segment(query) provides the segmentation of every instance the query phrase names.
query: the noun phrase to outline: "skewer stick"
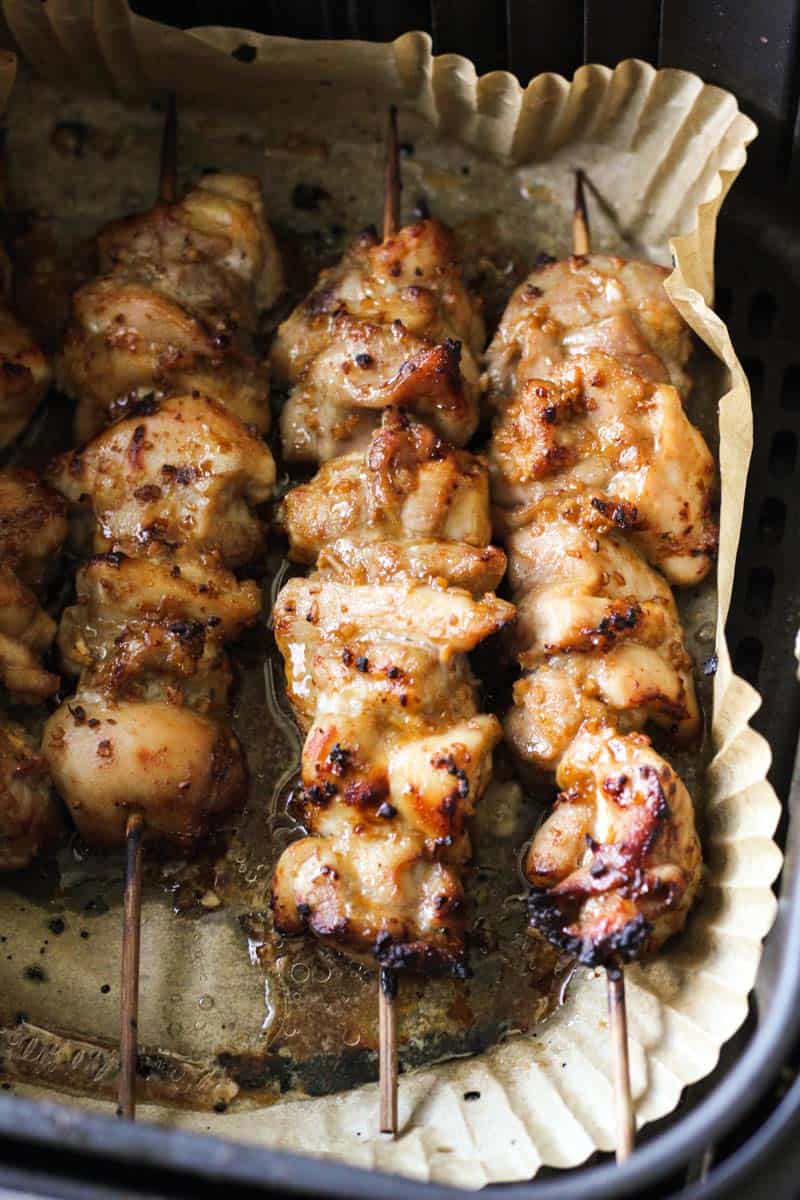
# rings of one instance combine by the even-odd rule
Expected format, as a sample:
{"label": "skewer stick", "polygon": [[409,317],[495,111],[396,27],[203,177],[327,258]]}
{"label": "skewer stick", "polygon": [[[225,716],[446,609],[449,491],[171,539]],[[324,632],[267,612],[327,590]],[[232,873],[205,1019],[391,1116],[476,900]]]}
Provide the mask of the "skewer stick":
{"label": "skewer stick", "polygon": [[397,974],[390,968],[381,966],[379,978],[379,1053],[380,1131],[395,1136],[397,1131],[398,1077],[396,1012],[395,1003],[398,985]]}
{"label": "skewer stick", "polygon": [[402,188],[399,165],[397,121],[397,109],[393,104],[389,110],[387,137],[384,195],[383,238],[389,238],[396,233],[400,225],[401,193]]}
{"label": "skewer stick", "polygon": [[582,256],[590,253],[590,230],[586,205],[584,187],[584,172],[579,168],[575,172],[575,191],[573,217],[573,255]]}
{"label": "skewer stick", "polygon": [[[618,1164],[623,1162],[633,1153],[635,1133],[635,1120],[631,1090],[624,973],[620,964],[614,964],[607,967],[607,994],[612,1043],[612,1068],[615,1108],[616,1140],[616,1157]],[[588,255],[591,248],[590,230],[584,190],[584,172],[578,168],[575,172],[575,189],[573,219],[573,254],[578,255]]]}
{"label": "skewer stick", "polygon": [[123,938],[122,943],[120,1065],[117,1114],[122,1118],[135,1119],[139,981],[142,875],[142,844],[144,829],[144,818],[135,812],[128,819],[126,827],[126,864],[124,894]]}
{"label": "skewer stick", "polygon": [[177,193],[177,129],[176,98],[174,92],[168,92],[167,107],[162,137],[160,160],[160,172],[158,198],[163,204],[170,204],[175,202]]}
{"label": "skewer stick", "polygon": [[616,1160],[619,1165],[633,1153],[635,1134],[635,1122],[630,1081],[626,1003],[623,969],[619,966],[608,966],[607,971],[607,993],[612,1042],[612,1064],[615,1105],[616,1147]]}
{"label": "skewer stick", "polygon": [[[398,1074],[396,1000],[398,982],[396,974],[390,967],[381,966],[379,976],[379,1067],[380,1131],[395,1137],[397,1130]],[[389,238],[396,233],[400,225],[401,182],[399,165],[397,109],[391,105],[388,117],[384,195],[383,238]]]}

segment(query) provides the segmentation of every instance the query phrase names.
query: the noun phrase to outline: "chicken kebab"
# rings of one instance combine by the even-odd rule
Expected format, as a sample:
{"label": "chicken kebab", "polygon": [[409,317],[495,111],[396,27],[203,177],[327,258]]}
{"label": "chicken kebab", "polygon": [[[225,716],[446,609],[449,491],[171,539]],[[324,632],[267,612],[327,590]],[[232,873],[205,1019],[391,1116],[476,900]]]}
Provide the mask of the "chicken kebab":
{"label": "chicken kebab", "polygon": [[269,423],[267,369],[253,354],[257,312],[276,295],[281,273],[257,181],[241,175],[209,176],[177,202],[173,197],[173,156],[168,135],[160,199],[151,211],[112,224],[97,238],[101,273],[75,296],[73,319],[56,370],[63,389],[77,399],[76,429],[90,440],[54,463],[49,478],[68,502],[88,557],[76,574],[76,603],[63,614],[58,643],[65,670],[77,677],[76,692],[48,720],[42,747],[55,782],[84,840],[93,847],[128,846],[124,942],[122,1050],[119,1096],[121,1115],[134,1116],[139,906],[142,838],[185,855],[221,817],[241,804],[248,775],[244,751],[228,726],[231,666],[224,649],[261,613],[261,588],[238,574],[264,555],[265,529],[256,509],[271,496],[276,475],[272,455],[260,435]]}
{"label": "chicken kebab", "polygon": [[[718,534],[712,514],[716,471],[707,445],[684,411],[691,334],[663,288],[667,271],[653,264],[588,253],[588,233],[584,253],[539,265],[513,295],[487,354],[488,393],[496,413],[489,455],[498,530],[508,552],[510,586],[519,613],[512,640],[522,672],[505,725],[507,741],[536,778],[555,778],[560,791],[551,814],[533,838],[523,867],[532,887],[529,910],[532,929],[587,964],[608,967],[614,1016],[624,1016],[621,965],[653,950],[682,928],[700,882],[701,858],[691,798],[677,773],[654,749],[642,729],[652,723],[681,746],[697,740],[702,723],[678,611],[669,585],[697,584],[711,568]],[[618,1047],[618,1156],[630,1151],[633,1135],[625,1039]],[[578,178],[578,217],[582,214],[582,181]]]}
{"label": "chicken kebab", "polygon": [[306,835],[288,846],[278,862],[271,887],[275,926],[282,935],[312,934],[331,947],[379,971],[381,1129],[396,1131],[396,1039],[393,1001],[397,970],[464,977],[466,913],[462,871],[470,855],[468,821],[490,778],[492,751],[502,732],[496,718],[481,712],[467,653],[513,619],[514,607],[493,594],[505,570],[505,554],[492,545],[486,461],[459,448],[477,425],[477,360],[483,336],[479,308],[463,282],[448,232],[434,220],[400,229],[395,116],[391,113],[384,240],[364,234],[339,266],[323,273],[314,290],[279,329],[273,353],[273,370],[292,385],[280,424],[285,455],[323,463],[313,480],[287,493],[279,512],[293,561],[316,566],[311,574],[288,581],[274,607],[275,635],[286,664],[288,694],[304,734],[298,806]]}

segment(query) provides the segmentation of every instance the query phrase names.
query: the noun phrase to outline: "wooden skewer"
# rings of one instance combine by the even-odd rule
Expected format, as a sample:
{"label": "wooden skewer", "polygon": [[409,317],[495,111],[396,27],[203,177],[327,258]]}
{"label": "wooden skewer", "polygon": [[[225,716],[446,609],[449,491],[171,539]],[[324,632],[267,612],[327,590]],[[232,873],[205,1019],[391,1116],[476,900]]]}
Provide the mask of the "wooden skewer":
{"label": "wooden skewer", "polygon": [[162,137],[160,163],[160,172],[158,198],[163,204],[170,204],[175,202],[177,194],[177,127],[176,98],[174,92],[168,92],[167,108]]}
{"label": "wooden skewer", "polygon": [[[624,974],[621,965],[614,964],[607,967],[607,994],[612,1043],[612,1067],[615,1109],[616,1139],[616,1157],[618,1164],[623,1162],[633,1153],[635,1133],[635,1118],[631,1091]],[[590,253],[591,245],[590,230],[584,190],[584,172],[578,168],[575,172],[575,188],[573,222],[573,254],[582,256]]]}
{"label": "wooden skewer", "polygon": [[140,813],[134,813],[128,819],[126,827],[126,869],[125,873],[121,981],[121,1001],[120,1066],[117,1115],[122,1118],[135,1119],[138,1027],[139,969],[141,918],[142,869],[142,846],[144,830],[144,820]]}
{"label": "wooden skewer", "polygon": [[627,1022],[624,975],[621,966],[608,966],[607,971],[607,991],[612,1043],[612,1064],[615,1105],[616,1145],[616,1160],[620,1165],[633,1153],[635,1134],[635,1120],[630,1081]]}
{"label": "wooden skewer", "polygon": [[579,168],[575,172],[575,191],[573,217],[573,255],[582,256],[590,253],[590,230],[586,205],[584,187],[584,172]]}
{"label": "wooden skewer", "polygon": [[397,1032],[396,1023],[396,1007],[395,1003],[398,986],[397,973],[388,967],[381,967],[379,977],[379,1054],[380,1132],[395,1136],[397,1131],[398,1087]]}
{"label": "wooden skewer", "polygon": [[[143,840],[146,825],[140,812],[129,815],[125,830],[126,862],[124,889],[123,924],[121,968],[120,1043],[120,1065],[117,1115],[121,1118],[135,1120],[136,1100],[136,1075],[138,1040],[139,967],[140,961]],[[177,118],[175,93],[169,92],[161,146],[158,198],[161,203],[174,203],[177,192]]]}
{"label": "wooden skewer", "polygon": [[401,196],[402,185],[400,176],[396,106],[392,105],[389,110],[387,137],[384,194],[383,239],[391,237],[397,232],[400,226]]}
{"label": "wooden skewer", "polygon": [[[379,973],[379,1069],[380,1131],[395,1137],[397,1130],[398,1086],[398,1073],[396,999],[398,984],[396,972],[390,967],[382,966]],[[402,185],[400,176],[396,106],[390,106],[388,117],[384,190],[383,236],[386,240],[395,234],[400,226],[401,193]]]}

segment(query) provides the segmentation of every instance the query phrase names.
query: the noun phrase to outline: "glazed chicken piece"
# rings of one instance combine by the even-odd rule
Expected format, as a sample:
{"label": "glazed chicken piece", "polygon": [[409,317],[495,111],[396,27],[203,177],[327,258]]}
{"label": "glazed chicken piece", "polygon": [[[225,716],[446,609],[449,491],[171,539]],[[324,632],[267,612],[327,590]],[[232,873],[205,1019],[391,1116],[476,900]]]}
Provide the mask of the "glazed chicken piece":
{"label": "glazed chicken piece", "polygon": [[264,546],[263,528],[252,508],[270,498],[275,478],[275,469],[271,454],[263,441],[220,405],[204,396],[188,395],[141,403],[132,415],[107,429],[81,450],[69,453],[58,459],[50,475],[55,486],[76,505],[90,512],[95,522],[94,549],[99,552],[118,550],[140,556],[150,544],[168,548],[189,544],[198,552],[217,550],[228,567],[241,567],[256,560]]}
{"label": "glazed chicken piece", "polygon": [[0,472],[0,562],[12,569],[22,582],[38,594],[50,580],[59,560],[61,547],[67,536],[68,528],[65,502],[61,495],[42,484],[33,472],[16,467]]}
{"label": "glazed chicken piece", "polygon": [[699,886],[702,869],[701,851],[695,828],[692,801],[680,779],[641,733],[622,735],[602,721],[587,721],[561,760],[556,778],[561,791],[551,814],[533,839],[524,870],[534,889],[528,902],[532,927],[585,964],[592,966],[630,960],[657,948],[682,928]]}
{"label": "glazed chicken piece", "polygon": [[[4,704],[33,707],[57,692],[60,678],[43,667],[42,658],[51,646],[57,625],[42,607],[34,588],[41,592],[55,565],[67,530],[63,501],[26,471],[0,472],[0,682]],[[46,765],[29,733],[3,713],[0,717],[0,871],[23,869],[62,829]]]}
{"label": "glazed chicken piece", "polygon": [[27,328],[20,323],[0,299],[0,448],[5,447],[17,437],[29,423],[35,411],[47,393],[51,379],[51,370],[46,358]]}
{"label": "glazed chicken piece", "polygon": [[[306,737],[297,805],[308,836],[288,846],[277,865],[272,892],[276,930],[288,935],[308,931],[361,962],[431,973],[464,974],[466,908],[460,872],[471,854],[467,823],[490,778],[492,750],[501,733],[496,718],[480,713],[466,653],[513,619],[514,607],[475,587],[480,578],[478,556],[489,551],[482,578],[498,580],[505,556],[489,547],[488,494],[485,463],[446,444],[401,414],[389,412],[364,454],[325,465],[314,480],[286,496],[281,513],[293,556],[305,562],[317,555],[318,570],[308,578],[292,578],[280,593],[274,611],[275,636],[286,663],[288,694]],[[453,563],[458,583],[448,575]]]}
{"label": "glazed chicken piece", "polygon": [[358,573],[360,582],[378,582],[405,573],[419,579],[443,578],[480,591],[494,591],[504,573],[505,559],[502,552],[487,544],[491,535],[488,476],[485,461],[472,454],[449,447],[428,427],[410,419],[405,413],[390,409],[384,414],[382,426],[373,436],[366,452],[353,452],[324,464],[309,483],[295,487],[285,497],[278,517],[288,533],[290,558],[308,564],[325,554],[325,568],[345,580]]}
{"label": "glazed chicken piece", "polygon": [[583,497],[584,505],[613,521],[673,584],[697,584],[710,570],[717,547],[717,527],[712,515],[715,484],[714,462],[700,432],[688,422],[677,391],[669,385],[653,384],[628,372],[605,354],[594,353],[571,361],[558,384],[531,379],[522,384],[512,400],[503,404],[496,421],[490,454],[496,503],[518,510],[510,520],[526,520],[526,508],[557,492]]}
{"label": "glazed chicken piece", "polygon": [[99,275],[75,293],[71,323],[56,368],[59,387],[77,400],[75,440],[85,441],[145,396],[199,391],[209,395],[264,433],[269,425],[269,389],[266,365],[260,361],[256,338],[259,312],[271,306],[284,288],[277,246],[266,220],[260,184],[249,176],[210,173],[178,203],[160,203],[147,212],[112,223],[98,236]]}
{"label": "glazed chicken piece", "polygon": [[270,356],[275,381],[291,390],[281,416],[283,454],[288,461],[322,462],[366,446],[386,407],[407,407],[455,444],[464,445],[478,423],[479,372],[477,358],[483,348],[484,330],[478,306],[464,284],[450,233],[435,220],[409,226],[381,242],[373,234],[361,234],[338,265],[323,272],[312,292],[279,328]]}
{"label": "glazed chicken piece", "polygon": [[76,604],[65,612],[58,640],[65,668],[79,675],[75,696],[52,715],[44,731],[43,750],[55,781],[83,838],[91,845],[110,848],[123,842],[128,815],[141,812],[149,838],[185,853],[215,822],[241,802],[248,777],[243,752],[227,725],[231,670],[224,646],[255,621],[261,608],[260,588],[252,581],[239,582],[231,569],[255,560],[263,545],[263,528],[253,508],[270,497],[275,467],[264,442],[221,406],[203,396],[177,396],[139,406],[136,413],[106,430],[81,451],[63,456],[54,466],[53,479],[78,510],[94,518],[94,546],[102,551],[77,571]]}
{"label": "glazed chicken piece", "polygon": [[574,500],[556,496],[541,501],[529,515],[528,523],[506,534],[512,595],[518,610],[511,644],[525,673],[514,687],[515,705],[506,719],[506,734],[516,753],[538,771],[552,774],[586,717],[609,719],[622,731],[642,728],[649,720],[668,730],[676,742],[686,744],[696,739],[702,725],[694,688],[691,660],[684,646],[679,616],[670,588],[615,531],[598,529],[596,520],[584,521],[582,506]]}
{"label": "glazed chicken piece", "polygon": [[691,351],[690,331],[663,288],[669,271],[652,263],[594,254],[541,263],[513,293],[486,356],[490,388],[497,404],[516,396],[523,384],[535,379],[557,381],[570,360],[596,351],[614,359],[621,368],[652,383],[671,383],[685,398],[691,383],[684,369]]}
{"label": "glazed chicken piece", "polygon": [[27,867],[40,851],[58,835],[62,827],[61,815],[53,795],[50,778],[42,756],[37,753],[32,738],[19,726],[4,718],[0,724],[0,871],[15,871]]}

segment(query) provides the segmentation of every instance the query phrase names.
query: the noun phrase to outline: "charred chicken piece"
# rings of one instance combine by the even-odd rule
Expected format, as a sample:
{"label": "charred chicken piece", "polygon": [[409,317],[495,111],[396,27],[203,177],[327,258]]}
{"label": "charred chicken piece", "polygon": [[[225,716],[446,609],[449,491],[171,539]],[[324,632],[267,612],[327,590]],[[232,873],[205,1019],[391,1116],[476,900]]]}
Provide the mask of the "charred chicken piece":
{"label": "charred chicken piece", "polygon": [[[59,690],[59,677],[44,668],[41,657],[50,649],[57,625],[42,607],[33,587],[41,591],[56,562],[67,529],[63,501],[26,471],[0,472],[0,686],[4,703],[16,706],[39,704]],[[30,734],[3,713],[0,717],[0,871],[23,869],[60,832],[61,824],[46,765]]]}
{"label": "charred chicken piece", "polygon": [[61,832],[62,823],[60,812],[53,796],[50,777],[43,759],[36,751],[32,737],[19,726],[4,718],[0,725],[0,871],[22,870]]}
{"label": "charred chicken piece", "polygon": [[41,483],[33,472],[16,467],[0,472],[0,562],[13,570],[20,580],[38,594],[52,577],[68,530],[65,502],[61,495]]}
{"label": "charred chicken piece", "polygon": [[402,415],[389,412],[364,453],[325,465],[312,482],[286,497],[281,514],[293,555],[305,562],[317,556],[318,570],[307,579],[294,578],[282,589],[274,610],[275,635],[286,664],[288,693],[305,736],[298,804],[308,836],[290,845],[277,864],[272,892],[276,929],[288,935],[308,931],[361,962],[430,973],[464,974],[466,908],[460,872],[471,854],[467,823],[489,780],[492,750],[501,735],[497,719],[480,713],[466,653],[513,619],[513,606],[477,589],[479,579],[499,579],[505,558],[489,546],[488,495],[485,463],[453,448]]}
{"label": "charred chicken piece", "polygon": [[477,303],[464,284],[450,233],[435,220],[409,226],[381,242],[373,234],[361,234],[339,265],[323,272],[312,292],[279,328],[270,357],[275,380],[291,389],[280,420],[283,451],[288,461],[322,462],[354,450],[363,450],[381,419],[381,412],[389,406],[408,408],[452,442],[462,446],[474,432],[478,421],[479,372],[477,358],[483,348],[484,330]]}
{"label": "charred chicken piece", "polygon": [[265,442],[220,405],[205,396],[189,395],[142,403],[134,414],[104,431],[82,449],[62,456],[51,471],[51,480],[68,499],[91,514],[95,522],[94,545],[96,552],[119,550],[138,557],[154,546],[168,549],[187,545],[197,552],[217,551],[230,568],[252,563],[263,550],[263,528],[252,508],[270,498],[275,478],[275,466]]}
{"label": "charred chicken piece", "polygon": [[5,447],[17,437],[29,423],[35,411],[48,391],[51,378],[50,367],[42,351],[27,328],[20,323],[0,299],[0,448]]}
{"label": "charred chicken piece", "polygon": [[691,383],[684,369],[691,351],[690,331],[663,288],[669,271],[652,263],[595,254],[546,263],[536,268],[514,292],[487,353],[489,385],[497,404],[516,396],[523,384],[533,380],[559,380],[572,359],[596,352],[611,358],[624,370],[651,383],[670,383],[685,397]]}
{"label": "charred chicken piece", "polygon": [[112,223],[98,236],[99,275],[75,293],[72,320],[55,370],[60,388],[77,400],[76,441],[85,441],[145,396],[197,391],[208,394],[263,433],[269,426],[269,391],[266,365],[260,361],[256,338],[259,312],[273,304],[283,288],[280,258],[264,213],[263,199],[258,181],[245,175],[209,174],[177,204],[159,203],[150,211]]}
{"label": "charred chicken piece", "polygon": [[591,966],[630,960],[654,950],[683,927],[701,880],[702,862],[691,799],[680,779],[641,733],[622,735],[602,721],[587,721],[559,764],[557,779],[561,792],[550,815],[532,841],[524,870],[534,889],[529,900],[531,925],[549,940]]}
{"label": "charred chicken piece", "polygon": [[525,520],[526,508],[557,492],[582,497],[584,505],[624,530],[650,562],[662,570],[670,582],[685,585],[698,583],[709,571],[716,552],[717,528],[712,516],[715,482],[714,461],[699,431],[687,420],[678,392],[672,386],[651,383],[630,373],[605,354],[593,353],[570,361],[558,384],[528,379],[498,414],[492,441],[491,458],[497,504],[517,509],[517,520]]}
{"label": "charred chicken piece", "polygon": [[669,586],[615,531],[601,531],[576,500],[557,496],[543,500],[528,513],[528,523],[511,529],[506,536],[511,587],[518,614],[511,644],[525,673],[514,687],[515,705],[506,719],[506,735],[518,755],[539,771],[552,774],[586,717],[611,720],[621,731],[639,729],[649,720],[669,730],[675,741],[685,744],[694,740],[700,731],[700,715],[694,688],[691,660],[684,646],[679,615]]}

